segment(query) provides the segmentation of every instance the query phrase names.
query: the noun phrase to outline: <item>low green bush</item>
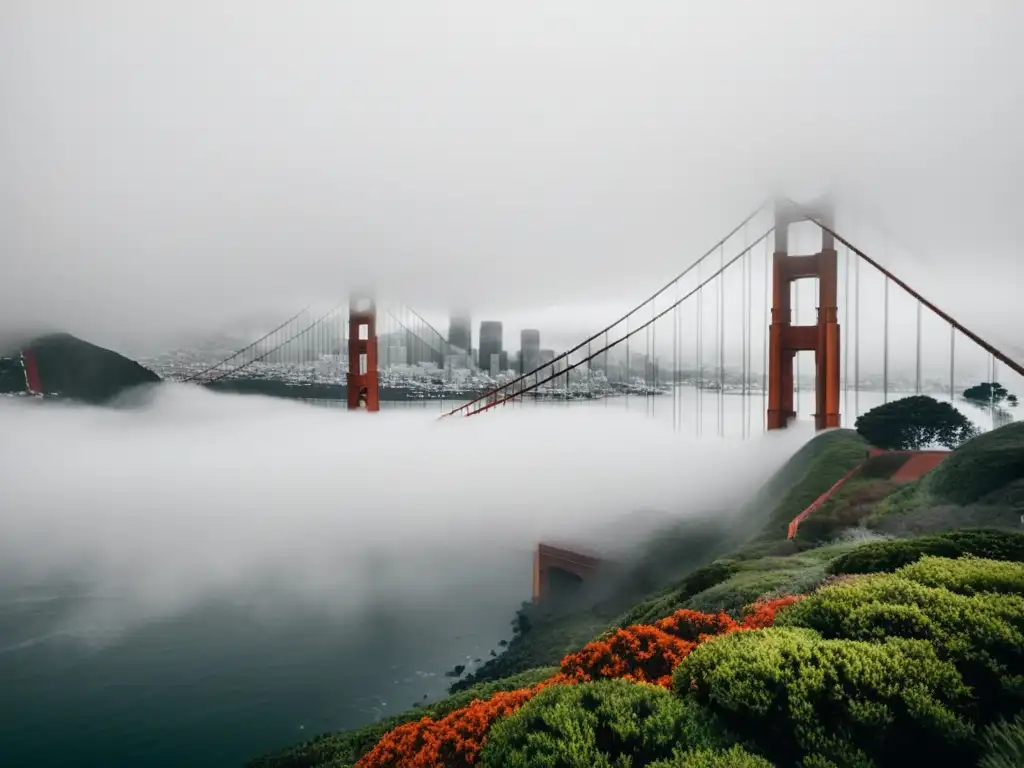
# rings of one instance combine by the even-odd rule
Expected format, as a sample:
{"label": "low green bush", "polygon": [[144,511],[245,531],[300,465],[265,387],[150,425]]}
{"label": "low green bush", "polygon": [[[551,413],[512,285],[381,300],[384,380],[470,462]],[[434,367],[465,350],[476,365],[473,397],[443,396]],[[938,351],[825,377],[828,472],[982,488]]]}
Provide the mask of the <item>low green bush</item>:
{"label": "low green bush", "polygon": [[648,768],[774,768],[770,762],[759,756],[751,754],[738,745],[726,750],[718,750],[705,748],[689,750],[677,753],[673,758],[666,760],[660,760],[650,764]]}
{"label": "low green bush", "polygon": [[676,669],[672,684],[678,695],[703,705],[743,741],[755,743],[778,765],[826,765],[828,760],[845,767],[864,768],[875,765],[906,765],[916,764],[969,765],[975,752],[972,725],[960,715],[971,694],[952,663],[941,660],[928,642],[896,639],[880,643],[825,639],[811,630],[799,628],[776,628],[726,635],[698,646]]}
{"label": "low green bush", "polygon": [[663,591],[656,596],[639,604],[615,620],[610,628],[623,628],[630,625],[651,623],[672,613],[679,608],[684,606],[687,600],[698,594],[727,580],[738,571],[739,565],[731,560],[718,560],[695,570],[672,588]]}
{"label": "low green bush", "polygon": [[722,738],[713,720],[693,702],[679,699],[663,688],[618,679],[575,685],[554,686],[544,690],[512,715],[496,723],[489,734],[479,763],[486,768],[550,768],[557,765],[566,768],[643,768],[655,761],[671,758],[676,750],[720,745]]}
{"label": "low green bush", "polygon": [[989,726],[982,733],[981,740],[983,755],[979,763],[979,768],[1021,768],[1024,764],[1024,714],[1018,714],[1012,721],[1008,722],[1004,720]]}
{"label": "low green bush", "polygon": [[972,595],[988,592],[1024,595],[1024,563],[977,558],[972,556],[954,559],[926,556],[915,563],[896,570],[897,575],[927,586],[942,587],[963,595]]}
{"label": "low green bush", "polygon": [[833,560],[827,568],[831,574],[859,574],[892,571],[916,561],[925,555],[952,557],[969,555],[996,560],[1024,562],[1024,534],[999,530],[978,529],[958,531],[912,539],[897,539],[867,543]]}
{"label": "low green bush", "polygon": [[929,492],[942,499],[960,505],[971,504],[1024,477],[1024,423],[1016,422],[980,435],[952,453],[932,476],[927,476]]}
{"label": "low green bush", "polygon": [[940,658],[953,662],[967,684],[973,688],[975,704],[972,714],[984,724],[1004,711],[1014,711],[1024,700],[1024,596],[991,593],[957,594],[943,587],[931,587],[891,573],[858,577],[826,587],[781,613],[776,620],[776,626],[812,628],[826,638],[839,638],[863,641],[880,641],[895,637],[930,641]]}

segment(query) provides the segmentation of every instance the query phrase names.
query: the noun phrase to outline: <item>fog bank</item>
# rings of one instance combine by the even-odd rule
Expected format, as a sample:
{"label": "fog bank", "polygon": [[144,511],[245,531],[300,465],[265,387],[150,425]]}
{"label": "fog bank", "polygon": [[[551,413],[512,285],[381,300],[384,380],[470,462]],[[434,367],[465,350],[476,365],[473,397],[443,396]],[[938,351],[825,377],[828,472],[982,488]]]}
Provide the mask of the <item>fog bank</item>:
{"label": "fog bank", "polygon": [[156,387],[127,407],[108,409],[13,399],[0,400],[0,420],[13,438],[0,448],[0,580],[10,588],[70,577],[108,598],[109,615],[77,617],[76,622],[110,632],[189,610],[208,598],[252,600],[270,590],[278,600],[343,615],[385,600],[398,604],[458,592],[458,586],[485,577],[496,552],[522,552],[524,590],[529,586],[530,550],[539,539],[595,547],[637,539],[652,524],[712,510],[727,513],[766,479],[808,435],[797,431],[734,442],[674,434],[666,424],[609,408],[596,415],[585,407],[508,409],[474,418],[437,421],[437,411],[396,409],[368,415],[255,397],[217,395],[184,385]]}

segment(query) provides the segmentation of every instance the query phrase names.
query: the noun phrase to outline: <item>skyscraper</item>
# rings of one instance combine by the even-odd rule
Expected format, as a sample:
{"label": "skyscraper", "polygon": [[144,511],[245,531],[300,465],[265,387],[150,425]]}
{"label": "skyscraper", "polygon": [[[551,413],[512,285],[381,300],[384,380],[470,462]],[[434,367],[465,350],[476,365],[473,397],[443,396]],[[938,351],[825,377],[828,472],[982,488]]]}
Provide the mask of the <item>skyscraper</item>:
{"label": "skyscraper", "polygon": [[526,329],[521,332],[521,349],[519,359],[521,374],[529,373],[539,367],[540,363],[540,334],[539,330],[531,329]]}
{"label": "skyscraper", "polygon": [[479,338],[479,353],[480,369],[485,370],[491,370],[491,355],[498,355],[503,357],[502,323],[498,321],[482,321],[480,325]]}
{"label": "skyscraper", "polygon": [[448,339],[450,345],[464,352],[468,352],[472,349],[471,336],[471,319],[467,313],[453,314],[450,319]]}

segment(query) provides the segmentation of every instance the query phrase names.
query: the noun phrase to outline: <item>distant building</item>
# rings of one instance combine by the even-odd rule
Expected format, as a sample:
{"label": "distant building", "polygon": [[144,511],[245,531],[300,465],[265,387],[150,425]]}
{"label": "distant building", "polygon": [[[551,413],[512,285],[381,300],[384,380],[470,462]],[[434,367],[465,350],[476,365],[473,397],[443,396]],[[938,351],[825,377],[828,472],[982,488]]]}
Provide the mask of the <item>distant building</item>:
{"label": "distant building", "polygon": [[450,319],[449,328],[448,341],[451,346],[455,347],[464,352],[468,352],[472,349],[471,326],[471,319],[468,314],[453,314]]}
{"label": "distant building", "polygon": [[521,332],[521,348],[519,358],[519,367],[520,373],[528,373],[534,370],[540,366],[540,334],[539,330],[531,329],[526,329]]}
{"label": "distant building", "polygon": [[[492,355],[501,355],[503,351],[502,323],[498,321],[482,321],[480,325],[479,340],[479,353],[480,369],[490,371],[492,368]],[[507,355],[503,361],[507,367]],[[501,367],[499,361],[499,370],[505,370]]]}

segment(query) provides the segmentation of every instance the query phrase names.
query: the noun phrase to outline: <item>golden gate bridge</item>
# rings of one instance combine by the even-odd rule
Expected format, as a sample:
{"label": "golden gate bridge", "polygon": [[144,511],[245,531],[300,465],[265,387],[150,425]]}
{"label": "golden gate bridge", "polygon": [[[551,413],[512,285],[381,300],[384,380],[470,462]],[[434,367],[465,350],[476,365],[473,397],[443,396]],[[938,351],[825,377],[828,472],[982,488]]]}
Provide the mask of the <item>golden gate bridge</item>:
{"label": "golden gate bridge", "polygon": [[[861,411],[860,396],[866,385],[880,388],[885,401],[895,392],[891,371],[891,309],[896,294],[913,303],[915,392],[948,390],[949,401],[956,401],[957,367],[965,355],[984,356],[990,382],[1008,373],[1024,378],[1024,366],[938,307],[835,229],[834,207],[828,198],[805,206],[785,198],[764,202],[691,264],[630,310],[559,355],[495,385],[444,413],[443,417],[478,415],[563,384],[567,398],[571,377],[616,367],[609,355],[624,352],[626,381],[631,381],[635,357],[652,394],[665,388],[671,396],[673,428],[680,429],[690,421],[698,435],[705,431],[705,398],[714,398],[717,433],[725,434],[728,361],[740,373],[732,391],[742,395],[743,433],[784,428],[796,417],[803,388],[796,355],[808,351],[814,358],[814,422],[818,430],[850,425]],[[235,353],[182,380],[206,385],[242,377],[264,361],[335,359],[343,369],[349,409],[379,410],[381,377],[395,363],[430,361],[443,371],[455,350],[441,332],[413,310],[399,303],[377,305],[372,297],[359,295],[319,313],[307,307]],[[948,357],[943,386],[924,378],[922,336],[941,341]],[[878,337],[862,338],[864,319],[881,320],[881,381],[862,372],[862,354],[878,349]],[[803,254],[793,225],[812,227],[817,243]],[[880,295],[867,295],[863,270],[882,280]],[[694,384],[696,402],[688,404],[679,393],[684,384]],[[807,318],[807,299],[805,282],[811,282],[814,312]],[[739,296],[739,313],[725,311],[728,298]],[[752,416],[759,393],[761,417]],[[900,354],[900,363],[907,364],[909,355]],[[932,329],[925,335],[926,318]]]}

